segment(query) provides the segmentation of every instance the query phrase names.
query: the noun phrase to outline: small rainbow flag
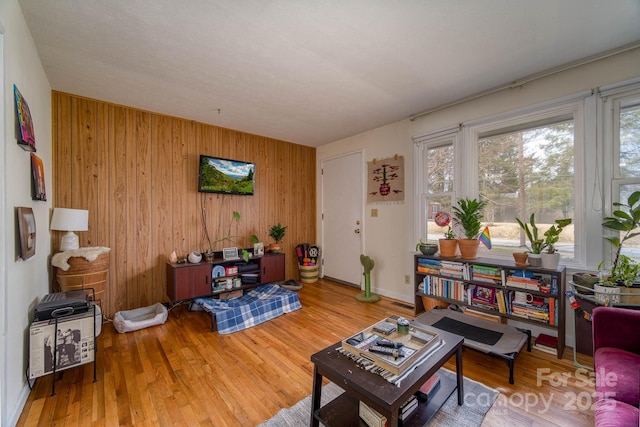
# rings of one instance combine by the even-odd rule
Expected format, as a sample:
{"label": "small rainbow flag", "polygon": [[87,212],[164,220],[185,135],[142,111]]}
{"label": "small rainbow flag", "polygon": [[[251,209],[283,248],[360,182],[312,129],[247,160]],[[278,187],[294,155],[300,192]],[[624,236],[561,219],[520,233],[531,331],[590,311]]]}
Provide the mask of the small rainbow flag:
{"label": "small rainbow flag", "polygon": [[478,238],[482,244],[483,243],[487,248],[487,249],[491,249],[492,248],[490,232],[488,227],[487,225],[481,234],[480,234]]}

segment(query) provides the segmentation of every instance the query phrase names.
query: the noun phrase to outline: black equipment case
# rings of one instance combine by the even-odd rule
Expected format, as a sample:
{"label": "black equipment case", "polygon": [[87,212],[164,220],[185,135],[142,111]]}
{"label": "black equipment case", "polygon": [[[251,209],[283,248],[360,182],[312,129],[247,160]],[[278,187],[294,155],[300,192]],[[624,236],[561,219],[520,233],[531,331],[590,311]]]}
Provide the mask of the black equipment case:
{"label": "black equipment case", "polygon": [[82,290],[73,290],[71,291],[52,293],[45,295],[40,303],[35,307],[35,316],[37,320],[49,320],[57,317],[61,317],[88,311],[90,307],[89,294]]}

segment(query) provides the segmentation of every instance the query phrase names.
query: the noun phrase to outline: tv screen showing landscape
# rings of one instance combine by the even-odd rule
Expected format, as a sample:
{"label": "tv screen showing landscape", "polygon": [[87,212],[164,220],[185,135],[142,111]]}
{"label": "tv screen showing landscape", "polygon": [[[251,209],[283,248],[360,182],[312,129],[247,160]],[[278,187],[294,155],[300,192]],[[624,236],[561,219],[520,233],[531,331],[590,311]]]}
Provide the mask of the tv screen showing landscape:
{"label": "tv screen showing landscape", "polygon": [[198,192],[203,192],[248,195],[252,195],[254,191],[254,179],[255,165],[252,163],[202,155],[201,154],[200,159]]}

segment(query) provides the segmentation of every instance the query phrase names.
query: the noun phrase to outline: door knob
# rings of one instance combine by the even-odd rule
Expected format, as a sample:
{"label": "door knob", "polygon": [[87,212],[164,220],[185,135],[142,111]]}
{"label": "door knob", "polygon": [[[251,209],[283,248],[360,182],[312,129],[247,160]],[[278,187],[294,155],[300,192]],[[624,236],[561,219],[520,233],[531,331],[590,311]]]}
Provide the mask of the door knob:
{"label": "door knob", "polygon": [[356,229],[355,228],[354,233],[359,234],[360,234],[360,229],[358,229],[360,228]]}

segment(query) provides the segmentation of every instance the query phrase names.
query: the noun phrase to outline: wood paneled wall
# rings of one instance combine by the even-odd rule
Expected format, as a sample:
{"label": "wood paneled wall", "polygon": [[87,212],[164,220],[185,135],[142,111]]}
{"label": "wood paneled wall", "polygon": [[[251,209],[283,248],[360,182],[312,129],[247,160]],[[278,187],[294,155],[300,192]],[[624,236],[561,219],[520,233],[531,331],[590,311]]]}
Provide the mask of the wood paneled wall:
{"label": "wood paneled wall", "polygon": [[[249,237],[254,234],[267,244],[271,242],[267,232],[270,226],[279,222],[288,227],[283,244],[286,255],[286,277],[298,279],[298,274],[294,248],[299,243],[315,243],[315,148],[295,144],[58,92],[53,92],[53,207],[89,209],[89,231],[79,233],[81,246],[105,246],[111,248],[109,276],[103,310],[110,317],[116,312],[166,301],[165,264],[168,256],[174,249],[179,257],[193,250],[203,250],[208,246],[204,238],[202,212],[206,214],[206,225],[212,240],[225,236],[234,211],[238,211],[242,219],[231,227],[236,241],[219,243],[213,250],[221,250],[223,246],[251,247]],[[255,193],[252,197],[197,193],[199,154],[211,155],[256,163]],[[52,232],[52,252],[58,251],[61,232]]]}

